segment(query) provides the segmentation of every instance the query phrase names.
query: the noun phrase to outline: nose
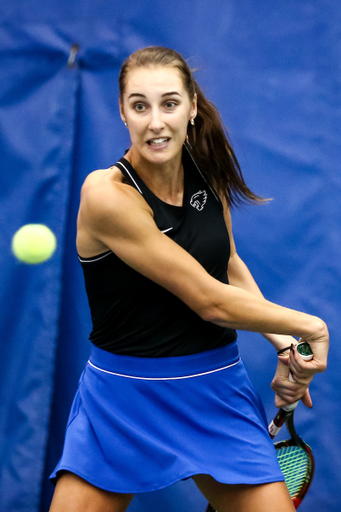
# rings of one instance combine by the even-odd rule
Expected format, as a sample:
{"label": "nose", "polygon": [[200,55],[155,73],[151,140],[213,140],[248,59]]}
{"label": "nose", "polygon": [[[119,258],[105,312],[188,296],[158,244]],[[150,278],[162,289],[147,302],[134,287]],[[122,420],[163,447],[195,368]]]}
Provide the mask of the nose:
{"label": "nose", "polygon": [[158,108],[152,108],[150,116],[149,129],[153,131],[154,132],[159,132],[164,128],[165,124],[162,117],[162,113],[160,112]]}

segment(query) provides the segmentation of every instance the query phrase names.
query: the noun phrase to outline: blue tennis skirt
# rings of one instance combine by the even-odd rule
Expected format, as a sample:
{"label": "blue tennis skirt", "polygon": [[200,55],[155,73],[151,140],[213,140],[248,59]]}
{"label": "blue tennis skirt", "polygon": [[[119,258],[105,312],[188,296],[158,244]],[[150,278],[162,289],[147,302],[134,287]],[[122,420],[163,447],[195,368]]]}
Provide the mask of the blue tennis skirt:
{"label": "blue tennis skirt", "polygon": [[76,474],[99,488],[120,493],[134,493],[154,491],[197,474],[210,474],[218,481],[230,484],[258,484],[285,480],[278,465],[274,446],[268,434],[265,413],[261,402],[251,383],[238,351],[237,343],[233,342],[225,347],[194,355],[168,358],[144,358],[116,355],[105,351],[94,346],[89,360],[81,377],[69,417],[62,456],[51,478],[54,483],[59,471],[67,470]]}

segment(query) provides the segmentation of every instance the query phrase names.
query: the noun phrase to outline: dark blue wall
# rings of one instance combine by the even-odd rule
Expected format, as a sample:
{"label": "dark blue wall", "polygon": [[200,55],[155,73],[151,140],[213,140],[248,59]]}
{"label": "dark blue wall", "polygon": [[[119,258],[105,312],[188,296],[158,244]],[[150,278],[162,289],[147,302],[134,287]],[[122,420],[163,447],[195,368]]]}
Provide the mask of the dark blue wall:
{"label": "dark blue wall", "polygon": [[[46,479],[59,457],[68,410],[83,366],[89,352],[90,319],[80,269],[75,253],[75,224],[81,184],[89,171],[109,166],[122,155],[129,142],[117,108],[117,75],[124,57],[139,47],[156,44],[174,47],[188,59],[208,97],[216,103],[229,130],[248,184],[257,192],[274,200],[265,206],[245,207],[232,213],[238,251],[248,265],[268,299],[323,317],[330,326],[332,344],[328,372],[315,378],[311,388],[315,408],[306,411],[302,405],[296,412],[298,430],[314,449],[317,467],[314,483],[300,510],[338,512],[340,508],[340,430],[339,369],[341,351],[337,343],[340,331],[341,233],[340,193],[341,61],[341,5],[335,1],[322,0],[278,1],[196,0],[165,2],[131,0],[124,4],[120,1],[13,0],[0,8],[0,225],[1,356],[0,361],[0,511],[5,512],[47,512],[53,486]],[[32,222],[47,223],[58,236],[58,250],[51,260],[35,267],[17,263],[10,251],[11,237],[21,225]],[[240,333],[241,350],[255,385],[263,399],[270,420],[275,410],[270,384],[276,365],[276,354],[263,338],[256,334]],[[158,511],[173,512],[205,510],[205,501],[189,480],[157,493],[137,496],[130,507],[130,512]],[[67,67],[71,44],[81,45],[74,68]]]}

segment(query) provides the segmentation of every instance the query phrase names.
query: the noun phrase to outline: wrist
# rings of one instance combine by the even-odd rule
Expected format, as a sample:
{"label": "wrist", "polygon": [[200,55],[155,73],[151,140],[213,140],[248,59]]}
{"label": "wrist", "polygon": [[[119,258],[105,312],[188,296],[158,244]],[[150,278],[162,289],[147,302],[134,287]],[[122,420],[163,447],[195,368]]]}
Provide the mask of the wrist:
{"label": "wrist", "polygon": [[277,353],[281,351],[285,353],[287,349],[288,351],[293,343],[295,345],[297,344],[297,340],[291,336],[289,335],[276,334],[268,333],[262,333],[262,334],[272,345],[275,349]]}
{"label": "wrist", "polygon": [[287,352],[292,348],[293,344],[290,345],[285,347],[280,349],[281,350],[277,350],[277,356],[288,355],[288,354],[285,353]]}

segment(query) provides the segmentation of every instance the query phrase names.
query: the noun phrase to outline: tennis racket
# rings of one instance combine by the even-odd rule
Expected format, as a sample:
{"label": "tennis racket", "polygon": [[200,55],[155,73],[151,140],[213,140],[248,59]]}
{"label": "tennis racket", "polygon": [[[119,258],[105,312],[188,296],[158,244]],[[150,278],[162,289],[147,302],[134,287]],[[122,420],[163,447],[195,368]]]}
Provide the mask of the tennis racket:
{"label": "tennis racket", "polygon": [[285,422],[288,431],[291,437],[290,439],[274,443],[278,461],[295,508],[296,510],[305,496],[311,484],[314,474],[315,464],[313,454],[311,448],[297,435],[294,425],[294,411],[297,405],[297,402],[279,410],[274,419],[269,426],[269,434],[272,439],[275,437]]}
{"label": "tennis racket", "polygon": [[[299,402],[296,402],[280,409],[268,428],[270,436],[273,440],[285,422],[288,431],[291,437],[290,439],[274,443],[279,464],[284,475],[286,484],[296,510],[297,509],[307,492],[311,484],[314,474],[315,464],[313,454],[311,448],[297,435],[294,425],[294,412]],[[307,361],[312,359],[313,355],[310,345],[305,342],[297,344],[297,350],[301,357]],[[288,379],[294,381],[291,373]]]}
{"label": "tennis racket", "polygon": [[[315,464],[313,454],[311,448],[297,435],[294,425],[294,412],[299,402],[296,402],[280,409],[271,423],[268,428],[271,439],[275,437],[285,423],[291,439],[274,443],[278,461],[291,497],[296,510],[298,508],[309,489],[314,475]],[[305,343],[300,343],[297,347],[299,354],[306,360],[311,360],[313,356],[309,344]],[[209,502],[206,512],[217,512]]]}

